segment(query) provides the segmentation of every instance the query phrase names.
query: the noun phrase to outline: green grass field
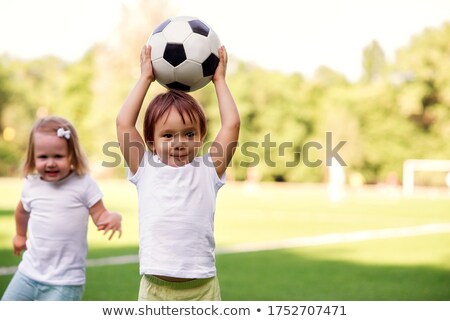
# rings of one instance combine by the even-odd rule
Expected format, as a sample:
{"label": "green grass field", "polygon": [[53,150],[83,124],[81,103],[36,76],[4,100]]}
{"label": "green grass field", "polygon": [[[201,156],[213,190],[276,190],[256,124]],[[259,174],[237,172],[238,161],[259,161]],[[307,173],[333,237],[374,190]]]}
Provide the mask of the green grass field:
{"label": "green grass field", "polygon": [[[240,253],[220,254],[216,257],[223,300],[450,300],[450,232],[426,235],[368,240],[357,242]],[[274,241],[300,237],[378,229],[419,226],[429,224],[450,223],[450,197],[444,195],[404,198],[397,194],[377,189],[352,191],[341,204],[328,203],[325,187],[290,184],[263,184],[255,191],[242,184],[229,183],[219,192],[216,215],[216,242],[218,248],[245,243]],[[88,258],[99,258],[124,255],[138,254],[137,198],[134,186],[124,180],[104,180],[99,183],[105,195],[104,200],[107,207],[123,214],[123,235],[121,239],[109,241],[90,224]],[[136,300],[139,284],[138,263],[123,265],[88,267],[85,300]],[[0,266],[13,266],[18,264],[19,258],[12,256],[11,241],[14,231],[13,211],[20,194],[20,181],[16,179],[0,179]],[[4,291],[12,275],[0,276],[0,296]]]}

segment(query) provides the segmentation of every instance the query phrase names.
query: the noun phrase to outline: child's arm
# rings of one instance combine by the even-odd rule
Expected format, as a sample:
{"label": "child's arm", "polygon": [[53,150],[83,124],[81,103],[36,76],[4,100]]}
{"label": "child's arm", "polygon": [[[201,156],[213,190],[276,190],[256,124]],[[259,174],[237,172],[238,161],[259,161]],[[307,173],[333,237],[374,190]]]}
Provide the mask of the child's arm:
{"label": "child's arm", "polygon": [[120,145],[121,151],[124,156],[125,160],[129,167],[132,174],[136,173],[145,150],[145,145],[141,136],[135,127],[138,116],[146,94],[151,84],[155,79],[150,58],[151,48],[150,46],[144,46],[141,52],[140,60],[141,64],[141,75],[135,86],[126,99],[116,119],[116,124],[118,141]]}
{"label": "child's arm", "polygon": [[109,212],[105,207],[102,200],[100,200],[89,209],[89,211],[94,223],[98,227],[98,231],[103,230],[105,235],[110,229],[112,232],[109,238],[109,240],[112,238],[116,231],[120,232],[119,233],[119,239],[122,233],[121,226],[121,215],[113,212]]}
{"label": "child's arm", "polygon": [[21,201],[19,201],[15,211],[16,233],[13,239],[13,243],[14,255],[20,256],[21,251],[26,250],[27,230],[29,217],[29,213],[25,210]]}
{"label": "child's arm", "polygon": [[218,101],[219,109],[221,120],[221,128],[211,147],[210,153],[218,175],[221,178],[233,156],[238,140],[240,125],[240,117],[235,103],[225,79],[227,62],[227,55],[224,45],[219,50],[219,63],[212,80],[214,84]]}

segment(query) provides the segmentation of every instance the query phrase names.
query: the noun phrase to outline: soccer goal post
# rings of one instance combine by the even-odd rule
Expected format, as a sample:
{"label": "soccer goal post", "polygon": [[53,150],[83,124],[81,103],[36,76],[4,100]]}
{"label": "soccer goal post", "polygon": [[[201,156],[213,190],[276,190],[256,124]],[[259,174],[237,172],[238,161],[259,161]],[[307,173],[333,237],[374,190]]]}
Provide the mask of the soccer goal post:
{"label": "soccer goal post", "polygon": [[441,160],[413,159],[409,159],[404,162],[403,167],[403,191],[404,195],[409,195],[413,194],[414,190],[415,183],[414,176],[416,171],[435,172],[450,172],[450,160]]}

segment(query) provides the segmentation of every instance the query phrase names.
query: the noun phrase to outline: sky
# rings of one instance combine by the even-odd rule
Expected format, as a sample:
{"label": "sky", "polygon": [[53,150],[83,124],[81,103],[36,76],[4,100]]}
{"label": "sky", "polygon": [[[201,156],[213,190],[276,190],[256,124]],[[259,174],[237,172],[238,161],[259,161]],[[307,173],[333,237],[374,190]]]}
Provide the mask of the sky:
{"label": "sky", "polygon": [[[307,76],[312,75],[317,67],[324,65],[344,74],[350,79],[357,79],[361,73],[362,50],[375,39],[379,42],[389,60],[393,61],[396,50],[407,45],[413,35],[418,35],[425,27],[439,27],[445,22],[450,22],[450,1],[446,0],[274,0],[228,0],[224,1],[208,0],[171,0],[174,7],[178,8],[177,15],[195,16],[206,22],[216,31],[229,54],[243,60],[252,61],[268,69],[286,72],[299,72]],[[94,43],[107,41],[117,27],[123,6],[136,7],[137,0],[0,0],[0,52],[26,59],[52,54],[70,61],[80,58]]]}

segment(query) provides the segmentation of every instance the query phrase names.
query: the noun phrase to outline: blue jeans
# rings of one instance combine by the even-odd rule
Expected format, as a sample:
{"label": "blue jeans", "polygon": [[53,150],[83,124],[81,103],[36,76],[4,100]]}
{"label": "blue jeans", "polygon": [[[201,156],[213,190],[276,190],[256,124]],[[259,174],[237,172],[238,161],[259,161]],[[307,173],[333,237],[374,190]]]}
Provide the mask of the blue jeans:
{"label": "blue jeans", "polygon": [[2,301],[77,301],[81,300],[84,290],[84,285],[69,285],[65,286],[53,285],[38,282],[29,278],[18,271],[17,271],[10,282],[2,298]]}

